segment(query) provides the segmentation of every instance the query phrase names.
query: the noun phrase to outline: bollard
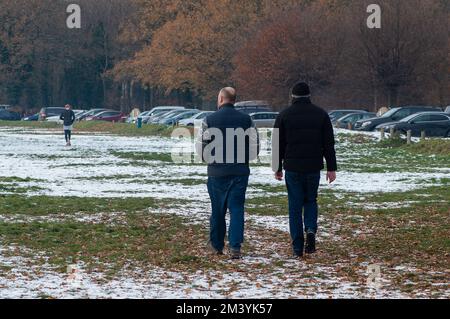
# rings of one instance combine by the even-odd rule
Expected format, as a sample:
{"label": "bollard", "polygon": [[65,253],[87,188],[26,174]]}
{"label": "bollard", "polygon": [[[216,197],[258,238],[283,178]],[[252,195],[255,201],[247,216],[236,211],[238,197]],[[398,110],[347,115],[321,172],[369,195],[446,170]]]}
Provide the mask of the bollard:
{"label": "bollard", "polygon": [[352,123],[348,123],[348,130],[353,130]]}
{"label": "bollard", "polygon": [[335,125],[336,128],[340,128],[340,123],[338,120]]}
{"label": "bollard", "polygon": [[381,128],[381,140],[384,140],[385,138],[385,128]]}
{"label": "bollard", "polygon": [[140,129],[142,128],[142,117],[138,117],[136,123],[137,128]]}
{"label": "bollard", "polygon": [[390,138],[393,139],[395,134],[395,132],[394,128],[390,128]]}
{"label": "bollard", "polygon": [[412,142],[412,132],[413,131],[409,130],[407,132],[407,143],[409,146]]}
{"label": "bollard", "polygon": [[421,140],[425,140],[426,138],[426,131],[422,131],[421,134]]}

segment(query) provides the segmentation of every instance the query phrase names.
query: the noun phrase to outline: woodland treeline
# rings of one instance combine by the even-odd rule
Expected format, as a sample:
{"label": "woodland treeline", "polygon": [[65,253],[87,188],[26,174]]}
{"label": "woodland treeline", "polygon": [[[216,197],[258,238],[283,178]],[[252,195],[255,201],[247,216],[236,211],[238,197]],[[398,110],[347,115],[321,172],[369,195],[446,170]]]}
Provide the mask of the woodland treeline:
{"label": "woodland treeline", "polygon": [[[81,0],[0,0],[0,104],[20,105],[29,109],[70,103],[78,107],[110,107],[127,111],[136,106],[145,110],[157,105],[177,104],[209,108],[213,106],[218,89],[226,85],[236,86],[241,100],[268,100],[277,108],[283,108],[288,102],[290,87],[299,80],[309,81],[316,102],[326,108],[347,107],[374,109],[384,106],[411,104],[449,105],[449,65],[448,0],[376,0],[382,9],[382,29],[368,29],[366,7],[375,1],[323,0]],[[66,7],[70,2],[81,5],[82,29],[68,29]]]}

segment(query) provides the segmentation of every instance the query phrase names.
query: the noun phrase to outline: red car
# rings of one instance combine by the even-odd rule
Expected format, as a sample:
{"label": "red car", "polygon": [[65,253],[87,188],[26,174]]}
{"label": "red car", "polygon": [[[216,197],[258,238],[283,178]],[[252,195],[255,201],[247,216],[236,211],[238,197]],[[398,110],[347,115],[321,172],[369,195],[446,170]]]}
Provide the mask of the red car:
{"label": "red car", "polygon": [[118,111],[105,111],[96,115],[88,117],[84,120],[89,121],[99,121],[118,122],[124,122],[127,116],[123,113]]}

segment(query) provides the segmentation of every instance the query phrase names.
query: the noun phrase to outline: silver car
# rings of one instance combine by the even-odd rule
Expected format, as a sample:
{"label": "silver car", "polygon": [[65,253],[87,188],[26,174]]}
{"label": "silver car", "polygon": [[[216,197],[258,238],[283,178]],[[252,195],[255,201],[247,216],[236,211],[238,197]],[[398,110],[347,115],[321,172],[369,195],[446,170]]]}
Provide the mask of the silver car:
{"label": "silver car", "polygon": [[162,116],[163,115],[176,110],[182,110],[186,108],[182,106],[159,106],[154,108],[150,111],[144,115],[143,114],[142,119],[143,123],[147,124],[152,123],[157,123],[156,117],[157,118],[161,118]]}
{"label": "silver car", "polygon": [[195,114],[194,116],[193,116],[189,118],[182,120],[179,121],[179,125],[186,126],[195,126],[198,121],[200,121],[200,122],[209,115],[213,113],[215,113],[211,111],[206,111]]}

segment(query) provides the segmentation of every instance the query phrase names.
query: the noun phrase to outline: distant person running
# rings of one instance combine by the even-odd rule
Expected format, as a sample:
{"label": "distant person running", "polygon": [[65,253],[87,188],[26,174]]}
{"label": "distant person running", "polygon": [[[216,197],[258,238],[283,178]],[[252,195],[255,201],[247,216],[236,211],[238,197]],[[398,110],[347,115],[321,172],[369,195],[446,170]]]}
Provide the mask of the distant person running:
{"label": "distant person running", "polygon": [[71,133],[73,129],[73,122],[74,124],[76,118],[71,106],[71,105],[67,104],[66,106],[65,104],[65,109],[61,115],[60,114],[60,118],[63,122],[63,125],[66,143],[66,146],[71,146]]}

